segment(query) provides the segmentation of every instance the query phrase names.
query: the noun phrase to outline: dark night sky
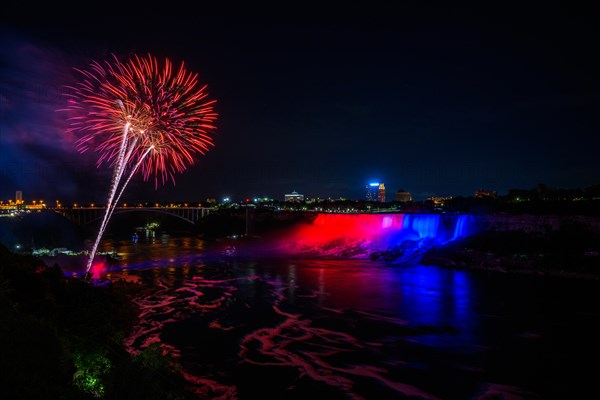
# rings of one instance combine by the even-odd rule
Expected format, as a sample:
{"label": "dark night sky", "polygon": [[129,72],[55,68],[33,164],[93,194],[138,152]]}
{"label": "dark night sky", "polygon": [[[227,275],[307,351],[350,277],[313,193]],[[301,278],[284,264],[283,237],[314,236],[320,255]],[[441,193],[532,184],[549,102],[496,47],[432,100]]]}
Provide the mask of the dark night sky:
{"label": "dark night sky", "polygon": [[94,159],[76,152],[66,133],[64,116],[54,111],[62,106],[61,86],[71,78],[71,67],[84,67],[92,60],[103,60],[113,53],[123,58],[134,53],[164,55],[175,61],[184,61],[207,84],[219,115],[215,147],[172,184],[155,189],[153,183],[138,179],[126,190],[125,200],[191,200],[229,196],[235,199],[266,195],[279,199],[294,189],[308,196],[364,198],[364,185],[371,180],[384,181],[389,194],[403,187],[420,200],[431,195],[470,195],[478,188],[494,189],[503,195],[511,188],[532,188],[539,183],[566,188],[584,187],[600,183],[600,113],[600,61],[597,54],[600,34],[596,10],[547,2],[537,6],[510,7],[500,1],[497,8],[403,6],[399,9],[348,10],[344,13],[272,10],[269,14],[241,10],[234,16],[211,11],[180,16],[147,16],[26,19],[13,12],[4,13],[0,25],[2,47],[0,51],[0,199],[14,198],[14,190],[23,190],[25,198],[104,201],[108,191],[108,169],[95,170]]}

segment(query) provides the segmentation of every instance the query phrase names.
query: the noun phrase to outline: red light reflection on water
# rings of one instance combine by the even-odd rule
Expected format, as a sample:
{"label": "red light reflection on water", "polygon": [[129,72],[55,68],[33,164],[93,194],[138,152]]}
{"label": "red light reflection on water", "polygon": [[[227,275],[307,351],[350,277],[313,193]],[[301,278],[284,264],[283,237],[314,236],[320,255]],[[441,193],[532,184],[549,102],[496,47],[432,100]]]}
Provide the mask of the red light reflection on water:
{"label": "red light reflection on water", "polygon": [[92,277],[93,279],[98,280],[103,278],[106,274],[107,270],[107,266],[105,262],[101,260],[96,260],[92,265],[91,269]]}

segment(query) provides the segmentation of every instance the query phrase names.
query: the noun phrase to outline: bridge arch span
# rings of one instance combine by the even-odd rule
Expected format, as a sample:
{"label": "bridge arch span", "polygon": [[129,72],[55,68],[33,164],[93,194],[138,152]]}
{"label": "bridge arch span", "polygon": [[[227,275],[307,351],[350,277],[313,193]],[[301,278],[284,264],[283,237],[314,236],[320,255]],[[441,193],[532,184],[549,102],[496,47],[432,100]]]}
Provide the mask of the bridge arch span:
{"label": "bridge arch span", "polygon": [[[209,214],[212,209],[204,207],[116,207],[112,215],[136,212],[149,212],[162,214],[172,216],[180,219],[194,225],[202,218]],[[53,209],[53,211],[61,215],[71,221],[79,225],[86,225],[102,219],[106,211],[106,208],[100,207],[80,207],[76,208],[67,208]]]}

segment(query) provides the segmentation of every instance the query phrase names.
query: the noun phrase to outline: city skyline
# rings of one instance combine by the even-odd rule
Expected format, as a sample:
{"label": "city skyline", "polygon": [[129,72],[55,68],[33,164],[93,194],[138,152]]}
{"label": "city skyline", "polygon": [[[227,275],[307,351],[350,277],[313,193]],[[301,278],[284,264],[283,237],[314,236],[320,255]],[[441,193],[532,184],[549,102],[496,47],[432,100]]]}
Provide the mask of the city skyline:
{"label": "city skyline", "polygon": [[552,187],[577,188],[597,184],[600,171],[595,152],[598,147],[599,61],[591,50],[600,36],[589,11],[549,2],[542,7],[499,8],[404,5],[403,13],[370,12],[341,15],[261,17],[242,19],[210,12],[202,19],[183,17],[168,19],[141,34],[136,28],[147,16],[131,17],[125,25],[113,17],[34,19],[7,12],[1,23],[0,181],[2,199],[12,198],[16,190],[35,197],[104,201],[110,178],[110,168],[96,168],[94,155],[80,155],[66,132],[65,116],[55,113],[65,99],[60,93],[72,79],[72,67],[84,68],[93,60],[101,61],[113,54],[122,57],[150,52],[184,63],[205,82],[219,114],[215,147],[184,173],[176,176],[176,183],[158,187],[136,178],[123,199],[155,201],[204,198],[282,196],[295,190],[307,196],[364,199],[364,185],[373,179],[386,183],[388,196],[403,187],[418,201],[434,195],[469,196],[481,187],[503,193],[513,188],[531,188],[542,182]]}

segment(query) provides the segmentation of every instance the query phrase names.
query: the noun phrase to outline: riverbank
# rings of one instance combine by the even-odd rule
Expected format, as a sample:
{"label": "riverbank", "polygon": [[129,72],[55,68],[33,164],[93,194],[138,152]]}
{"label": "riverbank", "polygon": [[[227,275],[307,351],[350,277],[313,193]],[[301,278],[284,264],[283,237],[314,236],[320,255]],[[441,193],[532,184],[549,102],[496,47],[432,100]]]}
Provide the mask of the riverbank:
{"label": "riverbank", "polygon": [[132,295],[139,292],[139,285],[121,281],[99,286],[66,275],[58,264],[47,265],[38,257],[13,253],[0,243],[0,317],[3,322],[0,326],[0,386],[6,398],[73,398],[87,400],[102,398],[153,399],[193,399],[192,395],[181,389],[183,379],[176,371],[176,363],[158,346],[150,346],[137,355],[130,355],[121,343],[136,321],[139,311],[130,300]]}
{"label": "riverbank", "polygon": [[600,280],[600,234],[582,225],[572,224],[563,226],[555,230],[543,232],[526,232],[522,230],[508,231],[485,231],[443,246],[435,246],[425,252],[420,261],[422,264],[463,269],[472,269],[511,273],[519,273]]}

